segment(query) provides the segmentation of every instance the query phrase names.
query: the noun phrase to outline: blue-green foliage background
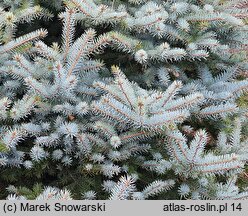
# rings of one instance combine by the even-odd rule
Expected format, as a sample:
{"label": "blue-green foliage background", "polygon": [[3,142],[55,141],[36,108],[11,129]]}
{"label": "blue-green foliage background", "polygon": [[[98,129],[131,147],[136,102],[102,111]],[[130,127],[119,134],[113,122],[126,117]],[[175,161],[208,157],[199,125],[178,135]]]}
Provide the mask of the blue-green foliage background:
{"label": "blue-green foliage background", "polygon": [[[205,21],[208,17],[199,18],[201,22],[190,23],[190,30],[185,30],[180,26],[171,35],[163,37],[154,36],[149,29],[144,31],[135,29],[135,21],[130,21],[131,28],[127,21],[119,20],[118,15],[114,16],[117,21],[112,23],[102,15],[102,23],[98,24],[93,18],[77,16],[73,42],[83,34],[87,34],[88,28],[94,28],[96,37],[106,36],[106,43],[104,51],[89,54],[81,63],[80,67],[93,59],[100,59],[104,64],[102,68],[82,77],[74,72],[80,81],[97,96],[93,98],[79,95],[75,101],[64,101],[76,105],[79,99],[93,105],[93,110],[81,115],[64,113],[63,108],[58,108],[56,115],[51,113],[44,117],[63,126],[63,121],[71,123],[77,122],[82,133],[98,136],[96,143],[103,141],[107,144],[107,150],[96,145],[84,159],[81,154],[76,158],[77,147],[68,147],[68,156],[72,158],[68,166],[50,156],[34,160],[31,169],[24,168],[22,164],[18,166],[6,166],[0,167],[0,199],[5,199],[10,192],[5,189],[13,184],[17,189],[16,193],[30,199],[35,199],[42,191],[44,186],[51,186],[70,190],[74,199],[81,199],[84,193],[91,190],[96,191],[98,199],[108,199],[109,191],[102,190],[103,182],[110,179],[117,183],[120,176],[128,174],[137,175],[136,187],[138,191],[142,191],[144,187],[158,179],[164,180],[171,179],[175,180],[174,186],[171,190],[167,191],[162,188],[158,194],[149,199],[176,199],[185,198],[182,185],[186,183],[192,188],[197,188],[198,179],[192,176],[188,177],[180,174],[180,164],[172,162],[172,168],[160,173],[153,170],[152,172],[140,165],[149,161],[158,162],[163,159],[167,161],[172,160],[168,143],[173,142],[168,138],[170,133],[182,131],[187,139],[185,146],[191,146],[190,142],[197,136],[197,131],[201,129],[205,130],[207,134],[207,142],[202,147],[206,153],[225,154],[218,147],[217,141],[221,130],[229,136],[233,136],[236,118],[247,119],[247,78],[245,72],[247,68],[247,50],[242,50],[240,43],[240,35],[235,36],[235,28],[229,27],[238,20],[227,19],[227,23],[222,24],[216,23],[211,26],[211,22]],[[138,101],[141,97],[141,103],[152,94],[157,91],[164,93],[173,84],[183,86],[179,93],[175,95],[175,100],[199,92],[189,106],[182,107],[179,111],[186,116],[185,111],[190,112],[190,116],[164,125],[158,129],[147,123],[147,128],[138,125],[130,119],[125,122],[120,113],[116,113],[116,119],[120,118],[123,122],[114,121],[110,114],[103,112],[110,109],[101,97],[104,93],[108,99],[117,103],[119,95],[121,104],[119,109],[125,106],[132,110],[128,99],[123,99],[125,94],[112,84],[114,78],[116,83],[121,82],[135,92],[135,96],[130,94],[130,98]],[[125,160],[113,160],[114,164],[121,167],[121,171],[110,177],[102,174],[101,162],[92,161],[91,155],[99,153],[105,156],[106,165],[109,161],[109,154],[116,149],[110,147],[110,135],[98,131],[93,124],[98,121],[105,121],[112,125],[111,132],[120,137],[130,133],[148,132],[144,137],[137,137],[136,143],[148,145],[151,147],[140,147],[140,154],[136,153]],[[53,17],[49,19],[35,19],[30,23],[17,23],[15,37],[16,38],[41,28],[47,29],[48,35],[41,40],[49,46],[55,47],[54,42],[63,47],[63,21],[57,16],[66,11],[66,6],[76,9],[72,1],[56,1],[36,0],[32,5],[39,5],[51,13]],[[237,180],[236,184],[242,193],[247,186],[246,161],[240,172],[234,172],[225,176],[216,174],[207,176],[209,184],[217,182],[224,185],[229,178],[236,176]],[[146,1],[136,1],[141,4],[133,4],[135,1],[102,1],[98,0],[95,4],[105,4],[121,12],[125,5],[128,12],[134,14]],[[35,144],[38,134],[33,134],[18,142],[17,150],[25,153],[23,161],[31,160],[29,153]],[[49,77],[53,81],[49,74],[56,68],[61,67],[54,56],[55,60],[41,61],[41,70],[45,70],[42,64],[49,66],[44,77],[39,74],[37,81],[48,83]],[[205,115],[209,106],[222,106],[221,97],[230,98],[225,95],[233,92],[230,102],[230,107],[224,107],[222,112],[217,116]],[[25,7],[29,1],[2,1],[1,6],[6,11],[15,11]],[[237,136],[243,141],[247,139],[247,122],[243,121]],[[222,47],[225,53],[224,44],[239,50],[229,56],[221,55]],[[7,127],[14,127],[15,121],[9,119],[1,121],[1,130],[5,132]],[[206,5],[211,9],[208,1],[187,1],[202,8]],[[62,150],[67,154],[66,146],[70,142],[76,142],[76,136],[72,135],[67,144],[55,147]],[[22,99],[25,94],[29,94],[29,90],[23,89],[15,95],[14,100]],[[163,57],[159,49],[170,45],[171,54]],[[28,123],[35,111],[32,111],[16,125]],[[26,57],[24,48],[10,54],[22,53],[31,63],[36,56]],[[199,44],[197,49],[203,58],[199,58],[189,53],[195,51],[196,40]],[[215,188],[208,188],[209,198],[215,197]],[[60,97],[59,102],[48,99],[52,106],[64,103]],[[1,140],[0,151],[4,153],[9,151]],[[47,102],[42,96],[37,94],[36,102]],[[44,145],[47,153],[52,155],[54,149]],[[0,85],[4,92],[5,77],[2,76]],[[84,166],[89,163],[93,164],[93,168],[89,171]],[[126,49],[125,45],[121,40],[131,44],[130,50]],[[218,86],[223,85],[223,95],[219,94]],[[233,77],[235,72],[235,80],[225,80],[225,76]],[[177,34],[184,40],[176,40],[172,39]],[[120,66],[122,73],[115,68],[110,69],[114,65]],[[235,110],[235,112],[225,113],[226,108]],[[247,28],[247,20],[243,18],[244,28]],[[242,155],[245,159],[240,159],[242,163],[247,160],[247,155]],[[217,82],[217,75],[224,79]],[[218,1],[220,7],[226,1]],[[208,99],[202,103],[202,95]],[[219,34],[212,37],[211,31]],[[181,25],[188,25],[184,19]],[[239,147],[246,152],[247,147]],[[76,58],[71,51],[72,60]],[[90,89],[93,84],[97,90]],[[119,37],[120,41],[115,41],[115,37]],[[223,45],[220,50],[214,48]],[[236,111],[236,104],[241,110]],[[207,93],[212,90],[213,96]],[[180,11],[174,16],[180,16]],[[219,108],[213,107],[214,112]],[[153,109],[151,104],[148,110]],[[79,9],[78,14],[83,13]],[[61,64],[63,68],[67,65]],[[106,91],[108,85],[110,90]],[[197,16],[191,19],[198,19]],[[186,98],[185,103],[190,99]],[[157,108],[162,109],[158,104]],[[238,146],[239,141],[235,140]],[[160,3],[164,1],[154,1]],[[97,108],[102,111],[97,112]]]}

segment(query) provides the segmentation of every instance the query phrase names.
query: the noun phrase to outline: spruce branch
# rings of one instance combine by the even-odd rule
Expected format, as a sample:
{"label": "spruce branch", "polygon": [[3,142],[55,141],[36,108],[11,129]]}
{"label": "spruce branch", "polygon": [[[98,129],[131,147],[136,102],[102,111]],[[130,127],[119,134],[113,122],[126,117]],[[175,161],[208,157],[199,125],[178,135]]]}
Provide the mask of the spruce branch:
{"label": "spruce branch", "polygon": [[21,46],[27,44],[25,43],[33,42],[41,38],[43,38],[47,35],[47,31],[43,29],[41,29],[33,32],[20,37],[0,47],[0,54],[2,54],[8,52],[12,52],[19,48]]}

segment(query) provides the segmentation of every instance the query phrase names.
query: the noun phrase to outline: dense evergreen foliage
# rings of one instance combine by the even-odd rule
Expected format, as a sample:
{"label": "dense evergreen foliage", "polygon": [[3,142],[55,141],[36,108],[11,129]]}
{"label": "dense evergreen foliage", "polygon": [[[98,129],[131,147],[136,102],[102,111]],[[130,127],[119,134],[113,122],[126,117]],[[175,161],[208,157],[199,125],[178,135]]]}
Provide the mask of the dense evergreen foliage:
{"label": "dense evergreen foliage", "polygon": [[22,0],[1,0],[0,5],[0,168],[0,199],[111,199],[115,200],[132,199],[136,200],[149,199],[248,199],[248,175],[247,171],[248,151],[248,103],[247,24],[248,2],[244,0],[186,0],[70,0],[58,1],[38,0],[34,1]]}

